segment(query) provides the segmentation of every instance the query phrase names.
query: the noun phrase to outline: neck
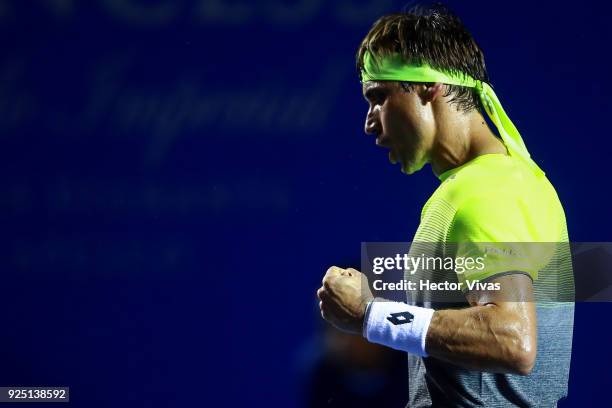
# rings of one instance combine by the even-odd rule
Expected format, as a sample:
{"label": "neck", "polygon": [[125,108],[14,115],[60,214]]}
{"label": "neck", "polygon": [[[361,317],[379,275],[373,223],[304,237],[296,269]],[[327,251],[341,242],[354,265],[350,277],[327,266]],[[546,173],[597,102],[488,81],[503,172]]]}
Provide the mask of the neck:
{"label": "neck", "polygon": [[442,122],[448,125],[438,128],[438,133],[435,144],[432,150],[431,163],[432,169],[435,175],[438,176],[446,171],[462,165],[481,155],[488,154],[508,154],[507,150],[501,139],[495,136],[479,112],[473,112],[464,115],[460,114],[455,114],[453,120],[447,120]]}

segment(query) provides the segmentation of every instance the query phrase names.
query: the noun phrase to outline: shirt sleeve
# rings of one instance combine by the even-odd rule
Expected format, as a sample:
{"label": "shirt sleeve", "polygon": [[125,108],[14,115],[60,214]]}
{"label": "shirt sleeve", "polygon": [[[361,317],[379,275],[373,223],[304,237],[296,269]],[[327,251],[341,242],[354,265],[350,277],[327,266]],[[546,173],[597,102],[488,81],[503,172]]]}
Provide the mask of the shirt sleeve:
{"label": "shirt sleeve", "polygon": [[464,202],[456,212],[447,237],[447,253],[455,258],[455,271],[460,282],[477,280],[481,281],[509,273],[523,273],[536,280],[539,272],[548,262],[552,256],[553,246],[537,243],[539,241],[537,223],[538,211],[534,211],[525,201],[515,195],[500,193],[477,196]]}

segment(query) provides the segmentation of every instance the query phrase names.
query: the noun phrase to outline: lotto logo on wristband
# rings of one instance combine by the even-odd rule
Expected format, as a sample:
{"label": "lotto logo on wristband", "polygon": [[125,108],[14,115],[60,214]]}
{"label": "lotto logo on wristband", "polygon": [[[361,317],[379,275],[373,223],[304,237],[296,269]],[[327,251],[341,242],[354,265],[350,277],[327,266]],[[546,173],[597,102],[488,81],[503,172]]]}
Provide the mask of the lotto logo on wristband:
{"label": "lotto logo on wristband", "polygon": [[427,356],[425,349],[425,339],[427,332],[434,310],[397,302],[370,301],[367,311],[367,317],[364,327],[364,334],[368,341],[384,345],[399,350],[425,357]]}
{"label": "lotto logo on wristband", "polygon": [[395,325],[399,325],[412,322],[414,318],[414,315],[406,311],[404,312],[393,313],[389,315],[386,319]]}

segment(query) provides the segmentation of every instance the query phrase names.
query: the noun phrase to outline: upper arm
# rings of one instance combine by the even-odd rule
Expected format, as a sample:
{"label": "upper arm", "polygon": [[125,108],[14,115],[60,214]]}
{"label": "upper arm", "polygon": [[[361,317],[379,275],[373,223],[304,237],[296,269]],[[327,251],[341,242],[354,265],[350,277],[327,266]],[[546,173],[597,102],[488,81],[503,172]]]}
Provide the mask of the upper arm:
{"label": "upper arm", "polygon": [[470,290],[465,294],[469,303],[482,309],[473,314],[476,318],[485,319],[482,326],[487,328],[491,340],[497,342],[500,359],[507,362],[515,373],[528,374],[534,366],[537,349],[537,318],[534,297],[533,282],[538,279],[538,273],[551,259],[551,247],[533,243],[545,241],[548,237],[542,232],[537,209],[527,203],[523,197],[513,191],[489,193],[472,197],[461,204],[455,215],[447,238],[450,254],[456,258],[480,258],[482,262],[474,264],[480,267],[457,271],[457,279],[467,288],[468,281],[486,282],[492,285],[486,288]]}
{"label": "upper arm", "polygon": [[520,271],[509,271],[509,272],[485,281],[493,284],[496,288],[491,290],[483,289],[476,289],[466,292],[466,297],[471,306],[482,306],[492,304],[500,306],[512,303],[527,303],[533,306],[534,302],[533,283],[530,277]]}
{"label": "upper arm", "polygon": [[490,306],[489,311],[494,319],[504,323],[508,331],[513,334],[516,349],[517,371],[528,375],[534,365],[537,351],[537,318],[533,292],[533,284],[531,278],[524,274],[511,273],[490,280],[491,283],[499,284],[499,290],[474,290],[467,292],[467,298],[471,306]]}

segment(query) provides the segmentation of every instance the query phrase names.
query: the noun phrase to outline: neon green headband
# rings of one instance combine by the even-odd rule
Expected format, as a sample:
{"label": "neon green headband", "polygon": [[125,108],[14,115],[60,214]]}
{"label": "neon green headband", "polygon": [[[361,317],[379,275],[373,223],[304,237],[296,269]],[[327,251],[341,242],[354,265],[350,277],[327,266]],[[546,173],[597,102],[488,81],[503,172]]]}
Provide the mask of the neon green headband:
{"label": "neon green headband", "polygon": [[362,82],[377,80],[385,80],[432,83],[437,82],[452,85],[464,86],[476,89],[487,114],[498,130],[510,154],[522,160],[538,175],[544,175],[544,173],[531,158],[523,141],[520,134],[504,110],[492,87],[485,82],[476,80],[464,73],[456,73],[439,71],[427,65],[409,65],[397,54],[375,60],[371,53],[366,51],[364,58],[364,64],[361,74]]}

